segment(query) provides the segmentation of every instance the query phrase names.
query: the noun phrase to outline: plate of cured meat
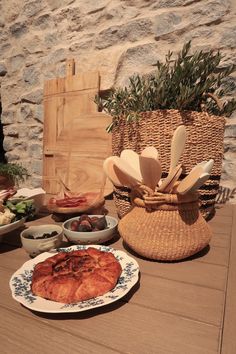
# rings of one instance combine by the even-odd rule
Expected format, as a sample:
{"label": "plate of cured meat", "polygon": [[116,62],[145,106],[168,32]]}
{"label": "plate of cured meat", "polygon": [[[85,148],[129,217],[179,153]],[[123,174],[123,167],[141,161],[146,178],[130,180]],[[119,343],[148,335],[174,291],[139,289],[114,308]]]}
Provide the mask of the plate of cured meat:
{"label": "plate of cured meat", "polygon": [[104,197],[101,196],[101,193],[92,192],[78,193],[72,193],[64,192],[62,196],[60,193],[60,195],[50,198],[47,205],[47,209],[51,212],[65,214],[82,213],[89,212],[93,210],[101,207],[104,205],[105,201]]}
{"label": "plate of cured meat", "polygon": [[36,311],[48,313],[56,313],[79,312],[89,310],[109,304],[118,300],[128,293],[131,289],[139,280],[139,266],[135,259],[131,257],[123,251],[117,250],[107,246],[99,245],[76,245],[70,247],[58,249],[56,253],[45,252],[23,264],[12,276],[10,280],[10,286],[13,298],[29,309]]}

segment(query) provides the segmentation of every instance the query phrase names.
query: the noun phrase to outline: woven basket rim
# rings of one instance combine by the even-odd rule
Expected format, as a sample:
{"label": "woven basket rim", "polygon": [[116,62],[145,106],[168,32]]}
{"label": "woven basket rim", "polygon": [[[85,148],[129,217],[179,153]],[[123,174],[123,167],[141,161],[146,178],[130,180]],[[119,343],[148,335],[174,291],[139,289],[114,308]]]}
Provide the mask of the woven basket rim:
{"label": "woven basket rim", "polygon": [[[216,115],[209,113],[206,111],[200,111],[188,110],[170,109],[155,109],[157,110],[145,111],[138,112],[139,115],[149,114],[157,112],[164,113],[164,112],[179,113],[191,114],[191,113],[208,116],[211,117],[216,117],[216,119],[221,119],[225,121],[226,121],[226,117],[223,115]],[[126,119],[126,117],[127,116],[123,115],[118,116]]]}

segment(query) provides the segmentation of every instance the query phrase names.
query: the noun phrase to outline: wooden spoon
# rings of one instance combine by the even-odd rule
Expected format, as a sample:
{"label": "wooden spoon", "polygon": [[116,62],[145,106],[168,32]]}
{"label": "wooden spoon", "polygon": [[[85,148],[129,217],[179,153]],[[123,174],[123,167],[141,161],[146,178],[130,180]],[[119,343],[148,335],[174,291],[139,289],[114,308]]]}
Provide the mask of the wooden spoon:
{"label": "wooden spoon", "polygon": [[121,153],[120,157],[123,162],[123,160],[126,162],[137,172],[137,176],[139,177],[139,179],[143,178],[141,176],[139,160],[139,156],[136,152],[131,149],[124,149]]}
{"label": "wooden spoon", "polygon": [[106,175],[112,183],[116,186],[120,187],[124,186],[126,182],[126,178],[121,178],[123,177],[122,175],[118,176],[117,175],[114,170],[114,159],[115,157],[113,156],[112,160],[111,157],[106,158],[103,164],[103,169]]}
{"label": "wooden spoon", "polygon": [[210,173],[212,169],[214,162],[214,161],[215,160],[211,159],[207,161],[203,161],[197,164],[193,169],[198,168],[196,167],[201,166],[203,169],[205,173]]}
{"label": "wooden spoon", "polygon": [[146,147],[141,153],[141,156],[147,157],[151,157],[157,160],[159,156],[159,154],[157,150],[154,146],[150,146]]}
{"label": "wooden spoon", "polygon": [[137,184],[141,184],[142,180],[142,178],[138,172],[126,161],[116,156],[111,156],[110,159],[114,162],[114,166],[116,166],[126,177],[126,181],[130,180],[130,184],[133,185],[135,181],[136,183]]}
{"label": "wooden spoon", "polygon": [[189,191],[190,192],[195,192],[197,190],[209,179],[210,175],[210,174],[205,172],[205,173],[202,174],[198,180],[192,187]]}
{"label": "wooden spoon", "polygon": [[186,129],[184,125],[180,125],[175,131],[172,138],[171,145],[171,160],[170,165],[169,172],[173,170],[176,166],[184,150],[186,139]]}
{"label": "wooden spoon", "polygon": [[[165,192],[167,187],[171,184],[170,183],[172,184],[172,181],[176,182],[176,181],[179,177],[182,171],[181,164],[171,170],[168,175],[163,181],[159,189],[160,192]],[[176,180],[176,176],[178,176],[177,178]],[[180,169],[181,171],[179,174]]]}
{"label": "wooden spoon", "polygon": [[191,189],[199,179],[204,172],[203,168],[201,166],[197,166],[197,167],[192,169],[188,175],[181,181],[176,189],[176,192],[180,194],[184,194],[191,190]]}
{"label": "wooden spoon", "polygon": [[103,164],[103,168],[107,176],[114,185],[120,187],[125,186],[131,188],[137,186],[138,184],[136,180],[124,173],[115,165],[115,161],[119,161],[119,157],[115,156],[111,156],[105,160]]}
{"label": "wooden spoon", "polygon": [[161,177],[162,173],[162,171],[160,163],[158,160],[151,157],[148,157],[140,155],[139,157],[140,167],[143,183],[154,191]]}
{"label": "wooden spoon", "polygon": [[[173,188],[175,184],[178,180],[182,172],[182,167],[180,167],[178,171],[178,168],[177,171],[173,178],[167,186],[166,186],[164,191],[167,192],[172,192]],[[179,166],[181,166],[180,164]]]}

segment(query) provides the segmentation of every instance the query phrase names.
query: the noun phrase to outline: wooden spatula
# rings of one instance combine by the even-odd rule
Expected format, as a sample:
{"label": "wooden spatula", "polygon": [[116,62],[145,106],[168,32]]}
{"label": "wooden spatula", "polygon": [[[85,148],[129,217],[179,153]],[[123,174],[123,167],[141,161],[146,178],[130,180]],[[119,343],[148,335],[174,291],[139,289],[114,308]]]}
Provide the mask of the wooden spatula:
{"label": "wooden spatula", "polygon": [[197,190],[209,179],[210,175],[210,174],[206,172],[202,174],[197,181],[192,187],[189,191],[189,192],[193,192]]}
{"label": "wooden spatula", "polygon": [[116,156],[111,156],[110,159],[113,160],[114,164],[114,168],[115,170],[115,166],[125,175],[126,175],[127,182],[130,181],[130,183],[132,186],[135,180],[136,182],[136,184],[141,184],[142,180],[140,173],[139,173],[127,162]]}
{"label": "wooden spatula", "polygon": [[140,164],[139,160],[139,156],[136,152],[131,149],[125,149],[121,152],[120,156],[121,160],[127,162],[137,173],[137,175],[141,180]]}
{"label": "wooden spatula", "polygon": [[116,165],[115,162],[119,160],[119,157],[115,156],[111,156],[104,161],[103,166],[104,171],[107,176],[114,185],[120,187],[125,186],[131,188],[136,186],[139,184],[135,179],[121,171]]}
{"label": "wooden spatula", "polygon": [[[177,181],[176,177],[177,175],[179,179],[179,174],[181,174],[182,171],[181,164],[175,167],[170,171],[168,175],[163,181],[159,189],[160,192],[165,192],[167,187],[170,185],[170,182],[172,185],[173,179],[175,183]],[[181,172],[180,171],[181,169]]]}
{"label": "wooden spatula", "polygon": [[177,193],[182,194],[184,194],[191,190],[191,189],[199,180],[199,179],[204,172],[203,168],[200,166],[196,166],[198,167],[193,168],[187,176],[181,181],[176,189]]}
{"label": "wooden spatula", "polygon": [[158,151],[157,150],[154,146],[150,146],[146,147],[141,153],[141,156],[147,157],[151,157],[155,159],[158,159],[159,155]]}
{"label": "wooden spatula", "polygon": [[171,145],[171,160],[170,165],[169,172],[173,170],[176,166],[184,150],[186,139],[187,134],[186,133],[186,129],[184,125],[180,125],[175,131],[172,138]]}
{"label": "wooden spatula", "polygon": [[151,157],[147,157],[140,155],[139,157],[140,169],[143,183],[154,191],[161,177],[162,171],[160,163],[158,160]]}

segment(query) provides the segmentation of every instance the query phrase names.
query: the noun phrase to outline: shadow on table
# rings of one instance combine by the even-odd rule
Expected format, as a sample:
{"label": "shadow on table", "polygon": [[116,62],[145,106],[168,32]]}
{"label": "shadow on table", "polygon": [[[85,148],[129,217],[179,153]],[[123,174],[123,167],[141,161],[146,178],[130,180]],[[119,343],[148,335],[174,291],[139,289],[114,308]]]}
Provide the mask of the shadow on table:
{"label": "shadow on table", "polygon": [[125,250],[135,257],[141,259],[146,260],[151,262],[164,263],[177,263],[191,261],[205,256],[210,250],[210,245],[208,245],[203,249],[197,253],[187,258],[180,260],[171,261],[155,260],[147,258],[144,257],[138,254],[134,251],[123,241],[123,246]]}

